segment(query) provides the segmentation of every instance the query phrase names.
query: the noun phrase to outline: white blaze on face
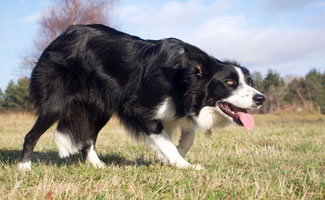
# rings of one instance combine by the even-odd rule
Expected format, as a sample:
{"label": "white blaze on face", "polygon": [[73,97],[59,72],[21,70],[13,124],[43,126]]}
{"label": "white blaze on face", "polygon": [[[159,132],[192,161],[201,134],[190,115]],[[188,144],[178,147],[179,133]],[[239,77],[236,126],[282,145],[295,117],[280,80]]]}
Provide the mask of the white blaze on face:
{"label": "white blaze on face", "polygon": [[248,85],[245,80],[245,76],[241,69],[238,67],[234,67],[237,72],[239,77],[239,81],[238,86],[229,97],[224,100],[226,102],[228,102],[232,104],[237,107],[245,109],[250,109],[256,107],[256,105],[254,101],[253,100],[253,96],[257,94],[262,94],[254,88]]}

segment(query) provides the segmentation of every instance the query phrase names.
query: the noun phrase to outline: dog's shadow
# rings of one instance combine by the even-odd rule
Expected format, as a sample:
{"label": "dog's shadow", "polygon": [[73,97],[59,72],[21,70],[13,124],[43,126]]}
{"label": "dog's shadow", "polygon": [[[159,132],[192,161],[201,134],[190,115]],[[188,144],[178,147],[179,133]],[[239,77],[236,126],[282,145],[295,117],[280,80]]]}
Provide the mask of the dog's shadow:
{"label": "dog's shadow", "polygon": [[[72,156],[68,158],[61,159],[56,151],[37,152],[33,152],[32,158],[32,162],[38,162],[49,166],[53,166],[74,165],[80,163],[85,163],[83,156],[79,153]],[[136,157],[134,160],[128,160],[120,154],[116,153],[110,153],[112,154],[99,155],[99,157],[106,165],[125,166],[148,166],[157,161],[149,161],[144,159],[143,156]],[[4,150],[0,149],[0,163],[6,165],[14,165],[18,163],[21,155],[21,151],[15,150]]]}

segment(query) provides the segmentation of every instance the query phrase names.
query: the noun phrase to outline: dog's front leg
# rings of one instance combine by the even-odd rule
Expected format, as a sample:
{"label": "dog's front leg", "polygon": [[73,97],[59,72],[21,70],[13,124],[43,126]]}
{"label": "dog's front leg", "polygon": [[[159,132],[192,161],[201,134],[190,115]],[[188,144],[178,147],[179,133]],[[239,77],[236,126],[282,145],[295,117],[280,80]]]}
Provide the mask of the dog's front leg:
{"label": "dog's front leg", "polygon": [[148,139],[152,148],[157,151],[158,154],[163,154],[163,156],[167,159],[168,163],[182,169],[191,168],[193,168],[199,170],[203,169],[203,167],[199,165],[192,165],[189,163],[181,156],[176,147],[171,140],[170,136],[164,131],[163,131],[159,134],[152,134],[148,136]]}
{"label": "dog's front leg", "polygon": [[182,157],[186,157],[185,156],[190,149],[193,143],[195,135],[195,129],[188,129],[182,128],[181,130],[181,134],[179,142],[179,146],[178,144],[177,148],[179,152]]}

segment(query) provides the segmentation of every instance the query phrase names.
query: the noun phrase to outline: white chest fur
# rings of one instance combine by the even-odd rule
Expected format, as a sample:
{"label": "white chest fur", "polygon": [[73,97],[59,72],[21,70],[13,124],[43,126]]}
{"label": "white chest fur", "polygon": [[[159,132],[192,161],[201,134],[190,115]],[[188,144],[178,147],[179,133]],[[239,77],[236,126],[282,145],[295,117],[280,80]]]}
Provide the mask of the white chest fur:
{"label": "white chest fur", "polygon": [[205,131],[209,130],[213,128],[222,128],[230,124],[231,122],[230,120],[218,111],[218,108],[214,107],[206,106],[202,108],[199,114],[195,119],[198,130],[199,129],[203,131]]}

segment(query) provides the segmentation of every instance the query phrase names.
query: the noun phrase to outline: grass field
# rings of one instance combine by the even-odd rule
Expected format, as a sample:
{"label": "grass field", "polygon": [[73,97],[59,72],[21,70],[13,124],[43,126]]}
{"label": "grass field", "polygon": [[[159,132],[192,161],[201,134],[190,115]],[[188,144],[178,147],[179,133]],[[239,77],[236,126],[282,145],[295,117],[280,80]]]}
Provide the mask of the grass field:
{"label": "grass field", "polygon": [[0,114],[0,199],[126,199],[325,199],[325,117],[320,115],[294,115],[290,116],[264,115],[255,116],[256,120],[256,128],[251,132],[247,132],[241,127],[233,126],[220,130],[215,130],[210,138],[205,137],[204,133],[198,132],[193,146],[186,158],[189,162],[202,164],[206,169],[201,171],[175,169],[174,167],[161,165],[154,153],[144,144],[138,144],[124,134],[124,129],[115,121],[109,123],[100,133],[96,147],[100,157],[109,167],[102,169],[95,169],[88,164],[83,162],[80,153],[66,160],[58,159],[57,150],[52,136],[54,127],[47,131],[40,139],[35,149],[33,156],[32,170],[27,172],[19,172],[16,166],[20,156],[24,136],[34,123],[35,117],[29,114]]}

